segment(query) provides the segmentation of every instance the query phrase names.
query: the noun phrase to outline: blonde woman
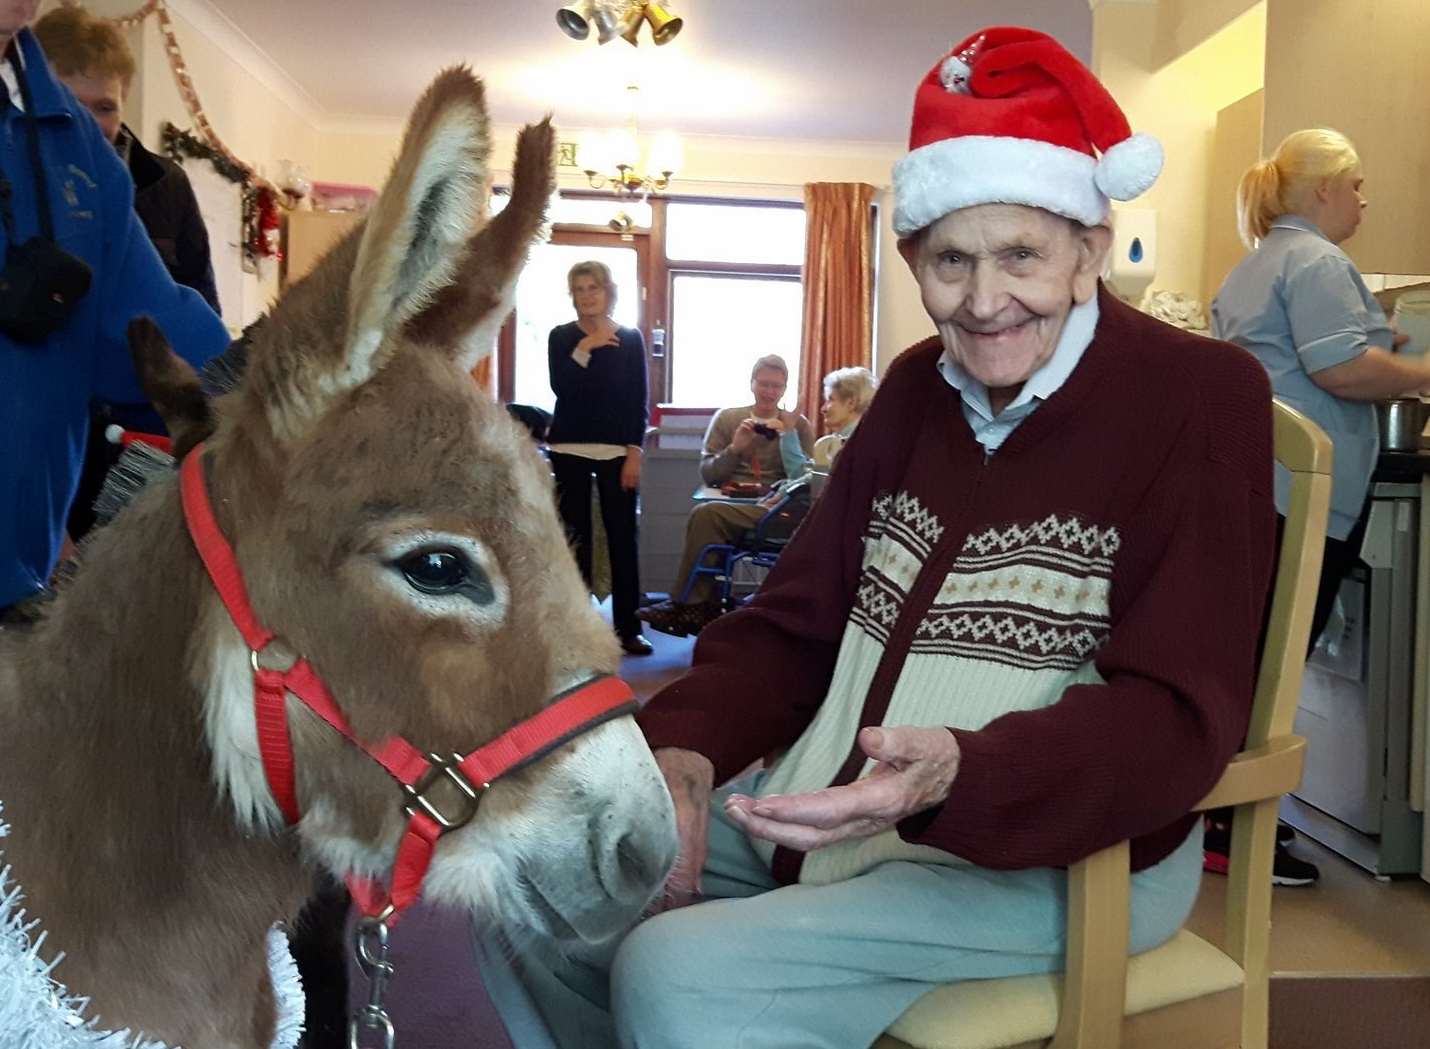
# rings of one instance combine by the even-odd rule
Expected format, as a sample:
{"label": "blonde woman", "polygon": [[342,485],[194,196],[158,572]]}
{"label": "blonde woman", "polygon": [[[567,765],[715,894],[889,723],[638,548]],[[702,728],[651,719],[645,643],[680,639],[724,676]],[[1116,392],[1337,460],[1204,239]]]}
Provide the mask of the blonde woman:
{"label": "blonde woman", "polygon": [[[1250,350],[1266,368],[1276,397],[1311,417],[1329,434],[1335,449],[1332,500],[1323,567],[1311,632],[1312,646],[1327,623],[1338,589],[1357,558],[1364,527],[1368,485],[1379,450],[1374,401],[1413,393],[1430,385],[1430,358],[1402,358],[1393,352],[1400,342],[1349,257],[1338,247],[1355,233],[1366,205],[1360,159],[1350,141],[1336,130],[1306,129],[1287,135],[1271,158],[1258,161],[1243,176],[1237,193],[1238,218],[1242,239],[1252,251],[1228,276],[1212,302],[1212,334]],[[1308,884],[1316,880],[1316,868],[1278,851],[1276,880],[1281,884]],[[1277,466],[1275,498],[1282,529],[1287,508],[1289,475]],[[1226,844],[1209,833],[1207,862],[1215,868]]]}
{"label": "blonde woman", "polygon": [[558,496],[558,509],[573,542],[578,564],[589,586],[592,580],[592,529],[590,487],[594,476],[610,553],[613,623],[625,653],[635,656],[651,655],[652,645],[642,636],[636,614],[639,599],[637,511],[644,433],[647,420],[647,372],[644,343],[640,331],[617,326],[611,317],[616,301],[616,287],[608,267],[594,260],[573,265],[567,279],[577,320],[551,329],[548,348],[551,385],[557,399],[546,439]]}

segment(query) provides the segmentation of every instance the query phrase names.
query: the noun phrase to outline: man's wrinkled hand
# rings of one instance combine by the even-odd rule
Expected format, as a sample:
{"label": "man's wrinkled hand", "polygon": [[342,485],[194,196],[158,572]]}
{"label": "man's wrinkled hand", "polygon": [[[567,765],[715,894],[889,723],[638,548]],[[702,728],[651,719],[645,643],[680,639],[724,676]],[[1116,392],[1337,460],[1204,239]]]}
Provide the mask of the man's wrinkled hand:
{"label": "man's wrinkled hand", "polygon": [[900,820],[944,802],[957,775],[960,755],[956,738],[945,728],[894,727],[864,728],[857,739],[863,752],[878,763],[869,775],[853,783],[805,794],[774,795],[758,799],[734,794],[725,801],[725,813],[751,836],[806,852],[848,839],[872,836],[893,828]]}
{"label": "man's wrinkled hand", "polygon": [[673,909],[696,901],[701,895],[700,877],[707,855],[710,798],[713,792],[714,769],[709,759],[695,752],[671,747],[654,750],[655,760],[666,781],[675,808],[679,852],[662,897],[655,902],[657,911]]}

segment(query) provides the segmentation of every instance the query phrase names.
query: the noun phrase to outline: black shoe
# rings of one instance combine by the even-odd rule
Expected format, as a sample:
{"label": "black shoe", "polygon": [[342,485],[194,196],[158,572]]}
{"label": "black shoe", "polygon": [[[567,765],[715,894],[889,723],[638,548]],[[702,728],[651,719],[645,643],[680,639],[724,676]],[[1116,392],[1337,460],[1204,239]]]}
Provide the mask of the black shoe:
{"label": "black shoe", "polygon": [[1283,821],[1278,821],[1276,829],[1275,841],[1278,847],[1284,847],[1294,842],[1296,837],[1296,831],[1292,826]]}
{"label": "black shoe", "polygon": [[1278,846],[1274,854],[1272,879],[1273,885],[1292,887],[1301,887],[1314,885],[1319,878],[1319,870],[1314,864],[1296,857],[1286,847]]}
{"label": "black shoe", "polygon": [[621,637],[620,644],[625,654],[639,657],[652,655],[654,651],[652,644],[639,633]]}

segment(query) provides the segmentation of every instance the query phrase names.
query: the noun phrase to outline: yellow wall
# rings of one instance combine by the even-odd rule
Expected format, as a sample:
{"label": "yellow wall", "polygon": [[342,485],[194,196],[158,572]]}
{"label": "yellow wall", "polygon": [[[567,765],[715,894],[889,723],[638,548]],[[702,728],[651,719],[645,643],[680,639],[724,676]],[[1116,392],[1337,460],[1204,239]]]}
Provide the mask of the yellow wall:
{"label": "yellow wall", "polygon": [[1208,188],[1217,115],[1222,108],[1263,86],[1266,15],[1265,3],[1257,3],[1200,44],[1164,66],[1156,66],[1159,35],[1167,13],[1151,3],[1106,2],[1094,11],[1093,68],[1126,113],[1133,129],[1156,135],[1167,152],[1166,167],[1154,188],[1131,205],[1158,211],[1158,266],[1152,288],[1183,292],[1206,302],[1213,290],[1202,287]]}

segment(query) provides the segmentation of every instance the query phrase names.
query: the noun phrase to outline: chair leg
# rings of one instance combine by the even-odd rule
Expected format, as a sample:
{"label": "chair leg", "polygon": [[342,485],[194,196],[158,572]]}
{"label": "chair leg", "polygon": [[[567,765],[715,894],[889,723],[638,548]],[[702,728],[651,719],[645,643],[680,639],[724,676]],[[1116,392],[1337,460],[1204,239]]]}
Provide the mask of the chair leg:
{"label": "chair leg", "polygon": [[1272,883],[1278,798],[1237,806],[1234,813],[1227,892],[1227,941],[1230,953],[1245,972],[1242,1015],[1242,1049],[1266,1049],[1269,1035],[1269,938],[1271,922]]}

